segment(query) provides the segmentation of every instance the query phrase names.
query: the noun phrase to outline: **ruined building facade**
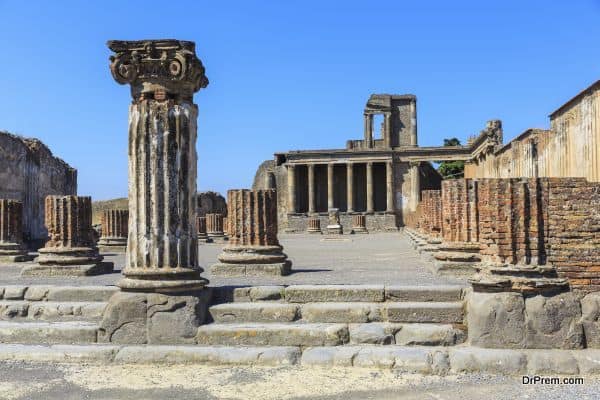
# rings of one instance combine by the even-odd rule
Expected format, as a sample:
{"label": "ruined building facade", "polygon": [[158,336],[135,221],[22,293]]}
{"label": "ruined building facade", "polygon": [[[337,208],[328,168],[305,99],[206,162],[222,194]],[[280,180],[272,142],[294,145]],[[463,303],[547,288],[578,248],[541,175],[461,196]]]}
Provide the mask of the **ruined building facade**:
{"label": "ruined building facade", "polygon": [[0,131],[0,198],[20,200],[23,204],[23,234],[25,239],[42,245],[47,237],[47,230],[44,224],[44,205],[45,197],[49,195],[75,195],[77,191],[77,171],[62,160],[53,156],[48,147],[39,140],[20,137],[9,133]]}

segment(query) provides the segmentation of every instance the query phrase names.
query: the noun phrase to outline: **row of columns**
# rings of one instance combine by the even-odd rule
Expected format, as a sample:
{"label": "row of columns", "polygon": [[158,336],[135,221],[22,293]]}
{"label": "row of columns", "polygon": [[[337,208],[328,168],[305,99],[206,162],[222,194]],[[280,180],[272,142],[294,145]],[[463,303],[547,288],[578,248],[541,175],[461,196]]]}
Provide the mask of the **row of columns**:
{"label": "row of columns", "polygon": [[[394,186],[393,165],[393,161],[386,161],[386,212],[395,212],[393,187]],[[289,212],[294,213],[297,209],[296,173],[295,169],[297,165],[291,164],[288,167],[288,202]],[[373,162],[366,162],[366,213],[374,213]],[[315,164],[307,164],[308,172],[308,210],[309,214],[316,212],[315,168]],[[354,163],[350,162],[346,163],[347,169],[347,212],[354,212]],[[327,201],[328,209],[334,208],[334,164],[330,162],[327,166]]]}

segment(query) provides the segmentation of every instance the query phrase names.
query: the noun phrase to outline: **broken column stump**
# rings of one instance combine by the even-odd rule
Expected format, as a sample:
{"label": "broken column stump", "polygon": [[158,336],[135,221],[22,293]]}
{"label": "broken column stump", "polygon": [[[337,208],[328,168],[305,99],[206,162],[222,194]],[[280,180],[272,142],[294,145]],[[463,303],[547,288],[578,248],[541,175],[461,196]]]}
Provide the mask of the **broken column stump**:
{"label": "broken column stump", "polygon": [[206,218],[207,234],[210,242],[215,242],[220,243],[225,242],[226,238],[224,231],[223,222],[224,219],[222,214],[218,213],[207,213]]}
{"label": "broken column stump", "polygon": [[112,57],[110,66],[113,77],[119,84],[130,84],[133,100],[129,110],[129,240],[123,279],[117,283],[121,290],[112,296],[104,312],[98,333],[98,342],[150,344],[194,343],[197,327],[206,321],[209,292],[205,287],[208,281],[200,276],[202,270],[197,261],[196,205],[197,154],[196,149],[198,107],[193,102],[193,94],[208,84],[202,64],[196,56],[194,42],[171,40],[147,40],[143,41],[109,41],[108,46],[116,54]]}
{"label": "broken column stump", "polygon": [[320,221],[319,217],[309,217],[308,222],[307,233],[314,234],[322,234]]}
{"label": "broken column stump", "polygon": [[113,272],[113,263],[104,262],[95,244],[92,225],[92,207],[91,196],[70,196],[48,196],[45,200],[45,221],[48,231],[49,239],[43,248],[39,249],[39,256],[36,264],[22,269],[21,276],[79,276],[94,275]]}
{"label": "broken column stump", "polygon": [[368,232],[367,228],[366,227],[366,216],[363,214],[356,214],[352,216],[352,233],[361,234],[367,234]]}
{"label": "broken column stump", "polygon": [[229,241],[218,258],[219,262],[211,267],[212,275],[229,276],[288,275],[291,270],[291,264],[277,238],[277,194],[275,190],[242,190],[228,190]]}
{"label": "broken column stump", "polygon": [[22,222],[23,210],[22,202],[16,200],[4,199],[0,199],[0,262],[21,262],[33,260],[33,257],[28,255],[28,252],[23,240]]}
{"label": "broken column stump", "polygon": [[196,223],[197,231],[197,237],[199,242],[206,243],[208,240],[206,221],[206,217],[197,217]]}
{"label": "broken column stump", "polygon": [[126,252],[128,233],[128,210],[122,210],[112,209],[110,210],[104,210],[101,220],[102,232],[98,245],[102,251]]}

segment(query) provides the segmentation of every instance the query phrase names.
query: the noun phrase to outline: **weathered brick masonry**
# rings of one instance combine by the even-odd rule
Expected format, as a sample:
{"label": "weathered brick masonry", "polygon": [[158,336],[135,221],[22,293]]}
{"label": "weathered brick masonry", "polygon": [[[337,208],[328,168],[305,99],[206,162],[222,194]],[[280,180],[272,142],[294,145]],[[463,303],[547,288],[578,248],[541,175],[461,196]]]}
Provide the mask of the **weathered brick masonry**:
{"label": "weathered brick masonry", "polygon": [[440,237],[442,232],[442,213],[441,206],[442,202],[440,190],[422,190],[421,202],[418,206],[418,219],[419,217],[418,225],[424,232],[435,237]]}
{"label": "weathered brick masonry", "polygon": [[441,231],[443,240],[451,242],[478,242],[485,261],[513,264],[550,264],[556,266],[559,276],[568,278],[573,288],[589,290],[600,290],[600,184],[587,182],[584,178],[514,178],[510,179],[469,179],[443,181],[440,202],[436,202],[434,191],[424,191],[419,209],[418,224],[420,230],[428,234],[433,234],[437,221],[441,218]]}

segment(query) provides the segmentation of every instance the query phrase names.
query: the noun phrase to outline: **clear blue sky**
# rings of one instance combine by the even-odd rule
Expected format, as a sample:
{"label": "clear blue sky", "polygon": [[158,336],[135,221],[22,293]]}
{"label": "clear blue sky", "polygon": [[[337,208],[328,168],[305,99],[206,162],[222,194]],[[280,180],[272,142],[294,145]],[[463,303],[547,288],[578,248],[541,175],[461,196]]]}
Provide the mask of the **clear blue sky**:
{"label": "clear blue sky", "polygon": [[418,96],[418,130],[420,145],[439,145],[445,137],[456,136],[463,140],[482,129],[487,119],[502,119],[508,140],[530,127],[548,127],[547,114],[600,77],[600,0],[547,1],[324,1],[34,1],[0,1],[1,96],[0,101],[0,128],[43,140],[57,155],[79,170],[79,194],[105,199],[127,195],[127,112],[130,99],[128,87],[117,85],[109,75],[107,39],[175,38],[195,41],[211,84],[195,97],[200,110],[198,127],[199,189],[225,192],[229,188],[250,187],[257,165],[275,152],[296,149],[344,147],[346,139],[362,137],[362,109],[370,93],[412,93]]}

